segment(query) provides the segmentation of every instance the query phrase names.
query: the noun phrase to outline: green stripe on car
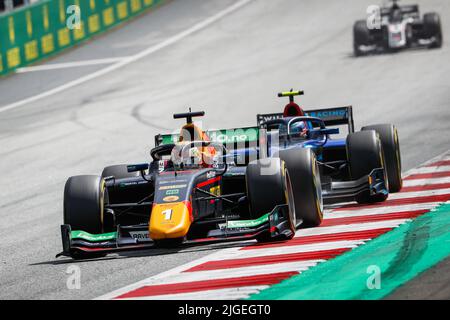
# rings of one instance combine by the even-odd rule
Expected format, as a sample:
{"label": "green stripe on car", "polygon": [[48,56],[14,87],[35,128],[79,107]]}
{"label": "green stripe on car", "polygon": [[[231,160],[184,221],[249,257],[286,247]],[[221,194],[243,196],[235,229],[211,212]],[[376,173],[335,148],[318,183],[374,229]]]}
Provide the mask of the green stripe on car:
{"label": "green stripe on car", "polygon": [[264,223],[268,222],[268,220],[269,214],[266,214],[257,219],[253,220],[244,220],[228,221],[227,226],[228,229],[241,228],[250,228],[258,226]]}
{"label": "green stripe on car", "polygon": [[83,231],[72,231],[71,234],[71,238],[72,240],[77,239],[84,240],[92,242],[99,242],[113,240],[117,239],[117,232],[106,233],[102,234],[91,234],[87,232]]}

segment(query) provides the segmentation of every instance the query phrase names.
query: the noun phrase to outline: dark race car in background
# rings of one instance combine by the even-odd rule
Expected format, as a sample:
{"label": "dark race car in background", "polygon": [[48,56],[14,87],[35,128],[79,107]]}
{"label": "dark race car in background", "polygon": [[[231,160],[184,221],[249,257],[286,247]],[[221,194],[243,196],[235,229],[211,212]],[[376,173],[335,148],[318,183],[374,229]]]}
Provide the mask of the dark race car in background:
{"label": "dark race car in background", "polygon": [[401,49],[418,47],[435,48],[440,48],[443,42],[443,38],[440,18],[439,14],[434,12],[426,13],[421,18],[418,5],[398,5],[396,0],[389,6],[380,8],[380,14],[381,22],[379,26],[369,29],[367,20],[362,20],[356,21],[353,27],[353,44],[355,56],[360,56],[371,53],[382,52],[394,52]]}

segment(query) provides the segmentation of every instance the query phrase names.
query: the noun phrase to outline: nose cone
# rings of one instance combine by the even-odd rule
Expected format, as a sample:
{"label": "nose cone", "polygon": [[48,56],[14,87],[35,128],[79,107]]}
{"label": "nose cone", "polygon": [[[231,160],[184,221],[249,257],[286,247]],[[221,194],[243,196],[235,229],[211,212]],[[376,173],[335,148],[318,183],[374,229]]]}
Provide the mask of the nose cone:
{"label": "nose cone", "polygon": [[157,204],[153,207],[150,220],[149,226],[150,238],[154,240],[169,239],[182,238],[188,233],[192,220],[192,210],[189,202],[178,202],[177,203]]}

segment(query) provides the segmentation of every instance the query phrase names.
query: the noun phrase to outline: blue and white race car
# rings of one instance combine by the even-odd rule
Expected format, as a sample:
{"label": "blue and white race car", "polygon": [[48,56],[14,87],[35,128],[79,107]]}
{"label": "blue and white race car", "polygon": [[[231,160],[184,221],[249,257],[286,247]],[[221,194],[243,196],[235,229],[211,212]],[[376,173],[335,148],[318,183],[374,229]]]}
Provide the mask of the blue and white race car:
{"label": "blue and white race car", "polygon": [[[277,157],[281,151],[296,148],[308,148],[314,151],[320,173],[323,201],[330,203],[341,202],[355,200],[359,203],[367,203],[380,202],[386,200],[389,192],[394,193],[399,191],[402,186],[400,149],[397,129],[391,124],[385,124],[366,126],[356,133],[354,129],[352,106],[304,111],[294,101],[294,96],[303,95],[303,91],[292,91],[280,93],[278,97],[289,97],[290,101],[286,106],[283,113],[261,114],[257,116],[258,125],[263,131],[266,136],[265,143],[260,143],[258,150],[261,157],[265,152],[268,157]],[[340,128],[335,126],[347,126],[348,133],[345,137],[334,138],[331,136],[339,134]]]}

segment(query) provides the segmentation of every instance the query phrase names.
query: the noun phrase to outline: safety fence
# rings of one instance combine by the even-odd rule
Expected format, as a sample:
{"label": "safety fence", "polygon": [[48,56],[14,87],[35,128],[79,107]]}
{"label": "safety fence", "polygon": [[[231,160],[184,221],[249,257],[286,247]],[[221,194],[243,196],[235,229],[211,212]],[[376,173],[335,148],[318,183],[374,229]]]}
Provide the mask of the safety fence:
{"label": "safety fence", "polygon": [[12,12],[0,15],[0,77],[18,68],[48,57],[88,39],[94,35],[101,33],[157,5],[166,0],[44,0],[35,4],[18,9]]}

